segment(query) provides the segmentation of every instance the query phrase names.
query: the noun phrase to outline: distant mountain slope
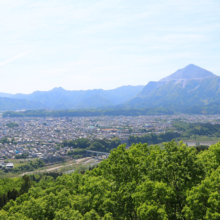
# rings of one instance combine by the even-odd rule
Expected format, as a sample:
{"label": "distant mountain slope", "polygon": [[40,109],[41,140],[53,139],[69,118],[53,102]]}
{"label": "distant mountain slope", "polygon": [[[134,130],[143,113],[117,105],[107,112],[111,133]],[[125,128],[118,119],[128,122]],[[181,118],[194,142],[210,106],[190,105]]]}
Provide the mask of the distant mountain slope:
{"label": "distant mountain slope", "polygon": [[87,109],[92,108],[107,107],[125,103],[126,102],[133,98],[142,90],[144,86],[123,86],[118,88],[110,90],[105,90],[99,89],[89,90],[69,91],[64,89],[60,87],[59,88],[55,88],[49,91],[36,91],[28,95],[24,94],[14,94],[16,95],[5,94],[11,98],[18,99],[23,99],[28,100],[31,104],[31,102],[38,103],[44,108],[53,109]]}
{"label": "distant mountain slope", "polygon": [[191,64],[183,69],[179,70],[171,75],[157,82],[149,82],[138,95],[127,103],[127,106],[140,108],[141,107],[162,107],[170,105],[175,106],[183,107],[197,105],[206,105],[212,103],[220,102],[220,77],[219,77],[208,71],[196,66]]}
{"label": "distant mountain slope", "polygon": [[4,97],[0,97],[0,111],[12,110],[16,110],[37,109],[42,109],[43,107],[44,106],[40,103],[26,100],[22,99],[16,99]]}
{"label": "distant mountain slope", "polygon": [[4,93],[0,92],[0,97],[7,97],[9,98],[14,95],[8,93]]}
{"label": "distant mountain slope", "polygon": [[109,90],[104,90],[104,94],[103,95],[109,100],[113,103],[113,105],[121,104],[133,98],[140,92],[141,92],[144,87],[145,86],[133,86],[127,85],[129,86],[122,86],[115,89]]}
{"label": "distant mountain slope", "polygon": [[92,109],[100,107],[108,106],[112,106],[114,104],[111,101],[103,97],[102,95],[97,94],[95,95],[90,97],[82,100],[82,101],[77,104],[77,108],[80,109],[89,109],[93,108]]}

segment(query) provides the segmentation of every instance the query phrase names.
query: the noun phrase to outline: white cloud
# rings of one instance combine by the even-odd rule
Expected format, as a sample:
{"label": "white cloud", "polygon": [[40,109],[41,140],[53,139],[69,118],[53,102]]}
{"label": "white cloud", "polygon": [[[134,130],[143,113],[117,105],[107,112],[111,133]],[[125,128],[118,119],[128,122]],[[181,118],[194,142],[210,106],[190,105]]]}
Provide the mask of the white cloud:
{"label": "white cloud", "polygon": [[19,54],[8,59],[2,62],[0,62],[0,66],[3,66],[12,62],[13,61],[21,58],[28,54],[28,52],[24,52],[20,54]]}

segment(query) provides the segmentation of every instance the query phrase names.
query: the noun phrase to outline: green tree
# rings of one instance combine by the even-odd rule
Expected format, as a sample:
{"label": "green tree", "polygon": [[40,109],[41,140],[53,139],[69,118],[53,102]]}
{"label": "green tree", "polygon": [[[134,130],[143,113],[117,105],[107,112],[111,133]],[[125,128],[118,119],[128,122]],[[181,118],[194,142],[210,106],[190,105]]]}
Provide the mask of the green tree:
{"label": "green tree", "polygon": [[25,175],[22,177],[24,181],[21,187],[20,193],[22,194],[28,192],[29,189],[31,188],[32,184],[30,179],[29,176]]}
{"label": "green tree", "polygon": [[178,145],[175,141],[170,141],[172,142],[164,143],[164,150],[154,158],[154,163],[152,159],[150,166],[149,178],[154,181],[158,181],[163,182],[169,185],[173,189],[174,196],[168,205],[173,215],[171,219],[184,219],[184,213],[182,212],[185,205],[187,195],[187,191],[194,186],[198,184],[204,179],[205,175],[205,170],[203,165],[197,158],[197,153],[196,149],[187,147],[185,144]]}
{"label": "green tree", "polygon": [[113,138],[112,138],[110,143],[110,147],[111,149],[116,148],[121,144],[121,140],[117,137]]}
{"label": "green tree", "polygon": [[155,182],[148,179],[146,179],[142,184],[137,187],[136,191],[133,195],[135,202],[136,209],[137,215],[139,219],[144,219],[161,220],[172,219],[173,214],[172,212],[167,205],[167,203],[168,205],[172,199],[173,201],[174,193],[172,187],[164,183],[160,182]]}
{"label": "green tree", "polygon": [[93,142],[89,148],[91,150],[98,151],[102,151],[103,152],[104,151],[105,153],[105,146],[98,142]]}
{"label": "green tree", "polygon": [[211,220],[220,219],[220,190],[219,192],[220,186],[220,166],[217,170],[212,173],[210,177],[209,176],[197,186],[194,187],[189,191],[188,196],[186,200],[187,203],[183,211],[184,211],[185,215],[187,219],[207,219]]}

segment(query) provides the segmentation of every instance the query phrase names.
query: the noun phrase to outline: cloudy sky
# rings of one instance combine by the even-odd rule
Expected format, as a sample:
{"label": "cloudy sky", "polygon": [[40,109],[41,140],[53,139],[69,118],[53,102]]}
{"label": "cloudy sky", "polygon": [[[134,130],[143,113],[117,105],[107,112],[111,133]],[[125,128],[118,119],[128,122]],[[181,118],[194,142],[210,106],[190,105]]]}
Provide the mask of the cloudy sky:
{"label": "cloudy sky", "polygon": [[220,76],[220,14],[220,0],[214,0],[94,0],[0,0],[0,92],[17,93],[30,93],[36,90],[46,91],[56,87],[62,87],[68,90],[81,90],[98,88],[111,89],[124,85],[144,85],[151,81],[160,79],[191,63],[195,64],[211,71]]}

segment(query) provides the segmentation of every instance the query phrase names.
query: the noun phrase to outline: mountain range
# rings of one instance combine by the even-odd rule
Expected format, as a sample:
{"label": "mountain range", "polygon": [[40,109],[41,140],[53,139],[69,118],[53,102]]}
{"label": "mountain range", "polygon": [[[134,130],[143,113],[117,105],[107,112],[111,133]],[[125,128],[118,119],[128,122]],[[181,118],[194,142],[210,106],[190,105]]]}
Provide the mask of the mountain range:
{"label": "mountain range", "polygon": [[123,86],[118,88],[110,90],[97,89],[91,90],[86,90],[72,91],[66,90],[60,87],[53,89],[49,91],[36,91],[30,94],[16,94],[14,95],[6,93],[0,93],[0,111],[9,110],[13,110],[36,109],[50,109],[54,110],[67,109],[92,109],[102,107],[109,107],[119,105],[125,103],[129,100],[133,98],[142,90],[144,86]]}
{"label": "mountain range", "polygon": [[203,106],[216,105],[220,104],[220,77],[207,70],[192,64],[178,70],[172,74],[156,82],[154,81],[149,82],[146,86],[124,86],[110,90],[104,90],[100,89],[72,91],[66,90],[60,87],[47,91],[36,91],[30,94],[16,94],[0,93],[0,111],[9,110],[34,109],[44,109],[44,108],[53,110],[74,109],[90,109],[105,108],[118,109],[141,108],[157,108],[161,107],[166,108],[171,107],[179,111],[185,108],[191,108],[194,106]]}

